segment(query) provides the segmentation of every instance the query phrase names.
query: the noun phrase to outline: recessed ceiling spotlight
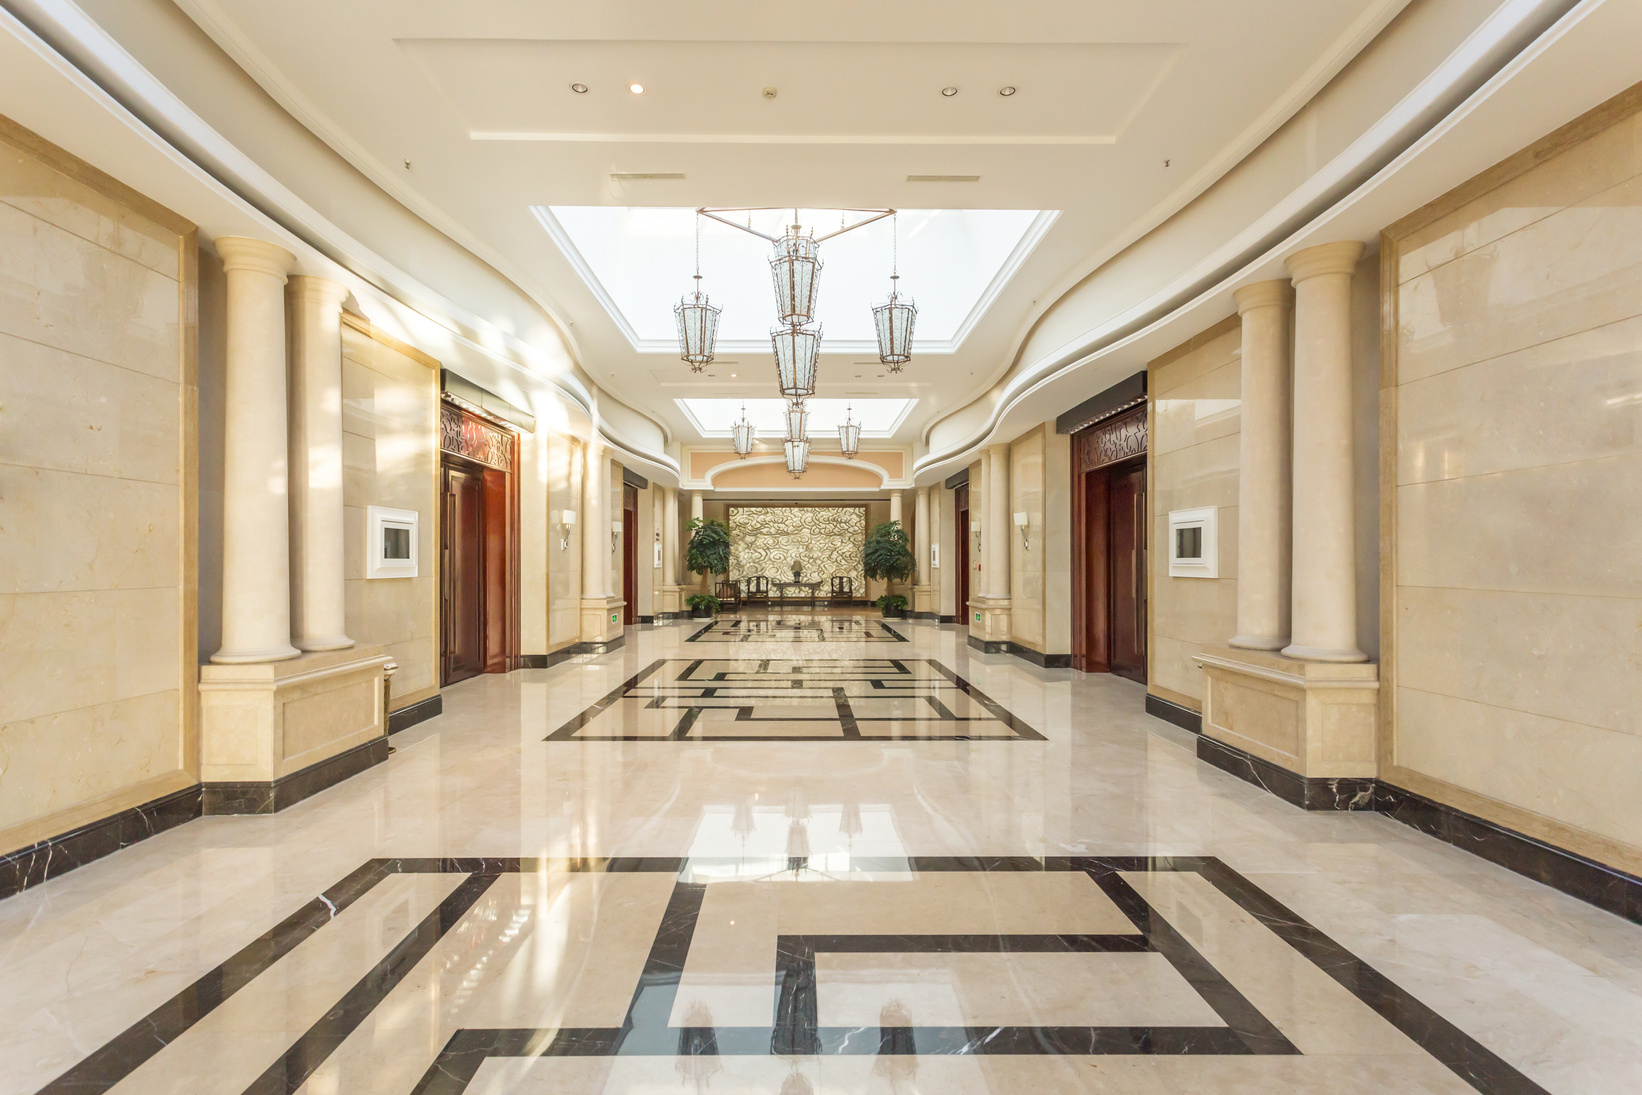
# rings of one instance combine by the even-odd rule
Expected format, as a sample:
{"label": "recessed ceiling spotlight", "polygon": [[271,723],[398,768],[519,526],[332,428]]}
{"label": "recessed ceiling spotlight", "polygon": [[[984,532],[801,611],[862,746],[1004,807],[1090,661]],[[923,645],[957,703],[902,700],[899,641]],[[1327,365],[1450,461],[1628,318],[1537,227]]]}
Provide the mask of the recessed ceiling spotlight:
{"label": "recessed ceiling spotlight", "polygon": [[629,85],[629,91],[637,96],[644,93],[644,86],[641,84],[636,82]]}
{"label": "recessed ceiling spotlight", "polygon": [[1006,97],[1013,96],[1016,92],[1016,88],[1013,86],[1003,86],[999,92],[1000,96]]}
{"label": "recessed ceiling spotlight", "polygon": [[762,89],[762,96],[767,99],[773,99],[777,97],[777,88],[772,86],[767,86]]}
{"label": "recessed ceiling spotlight", "polygon": [[958,92],[958,88],[955,86],[949,86],[941,89],[941,95],[945,97],[950,97],[955,96]]}
{"label": "recessed ceiling spotlight", "polygon": [[731,373],[733,374],[729,374],[730,378],[737,378],[737,374]]}
{"label": "recessed ceiling spotlight", "polygon": [[577,94],[586,94],[589,90],[587,85],[580,83],[574,83],[570,85],[570,89]]}

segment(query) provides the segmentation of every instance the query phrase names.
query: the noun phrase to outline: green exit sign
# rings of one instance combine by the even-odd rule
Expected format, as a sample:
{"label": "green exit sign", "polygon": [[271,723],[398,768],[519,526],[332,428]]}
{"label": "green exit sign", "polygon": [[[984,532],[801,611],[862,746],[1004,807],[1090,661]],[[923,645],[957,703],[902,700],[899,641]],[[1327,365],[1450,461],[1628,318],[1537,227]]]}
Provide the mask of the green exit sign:
{"label": "green exit sign", "polygon": [[610,618],[610,622],[613,624],[618,622],[618,613],[613,612]]}
{"label": "green exit sign", "polygon": [[977,612],[974,615],[975,622],[981,622],[981,613]]}

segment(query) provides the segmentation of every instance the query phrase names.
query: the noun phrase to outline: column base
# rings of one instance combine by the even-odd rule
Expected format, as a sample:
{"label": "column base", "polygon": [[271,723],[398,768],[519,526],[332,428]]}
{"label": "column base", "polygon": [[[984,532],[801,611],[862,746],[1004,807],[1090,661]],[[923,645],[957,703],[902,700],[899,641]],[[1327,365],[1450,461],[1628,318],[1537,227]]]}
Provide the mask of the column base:
{"label": "column base", "polygon": [[1263,651],[1280,651],[1289,645],[1289,637],[1244,636],[1240,635],[1228,640],[1228,645],[1233,648]]}
{"label": "column base", "polygon": [[581,625],[581,642],[586,649],[594,645],[609,644],[623,637],[622,610],[626,603],[620,596],[584,597],[581,601],[580,619]]}
{"label": "column base", "polygon": [[223,665],[246,665],[279,662],[299,657],[303,652],[293,645],[257,650],[221,650],[211,655],[209,663]]}
{"label": "column base", "polygon": [[912,591],[912,617],[921,619],[932,618],[937,615],[935,600],[936,590],[933,585],[914,585]]}
{"label": "column base", "polygon": [[[1309,780],[1372,779],[1377,775],[1377,736],[1378,666],[1371,663],[1296,662],[1277,654],[1210,646],[1193,658],[1206,673],[1201,734],[1265,763]],[[1275,790],[1268,780],[1253,780]]]}
{"label": "column base", "polygon": [[296,641],[294,645],[302,652],[308,653],[350,649],[356,645],[353,639],[343,635],[335,637]]}
{"label": "column base", "polygon": [[1324,648],[1292,644],[1282,648],[1281,652],[1284,657],[1300,661],[1339,663],[1363,663],[1369,660],[1367,654],[1354,648]]}
{"label": "column base", "polygon": [[683,587],[676,585],[662,585],[655,588],[654,603],[656,621],[675,617],[684,611],[683,599],[686,595]]}
{"label": "column base", "polygon": [[270,813],[386,758],[385,667],[390,660],[378,646],[312,654],[277,662],[205,665],[199,670],[201,775],[206,813]]}
{"label": "column base", "polygon": [[969,601],[969,645],[988,653],[1007,653],[1010,649],[1011,629],[1010,602],[1009,598],[976,598]]}

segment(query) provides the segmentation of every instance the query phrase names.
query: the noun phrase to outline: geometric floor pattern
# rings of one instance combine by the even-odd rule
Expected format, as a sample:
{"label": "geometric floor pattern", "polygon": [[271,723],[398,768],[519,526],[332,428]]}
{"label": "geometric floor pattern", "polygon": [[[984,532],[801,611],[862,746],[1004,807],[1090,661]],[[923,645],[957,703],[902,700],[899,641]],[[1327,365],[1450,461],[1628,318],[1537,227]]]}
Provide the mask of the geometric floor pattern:
{"label": "geometric floor pattern", "polygon": [[[326,946],[363,940],[358,912],[384,890],[423,877],[439,886],[421,912],[325,998],[322,987],[313,1025],[254,1075],[244,1093],[307,1091],[328,1063],[394,1034],[417,1072],[414,1095],[459,1095],[472,1091],[551,1091],[586,1083],[591,1060],[607,1090],[653,1090],[640,1077],[666,1076],[665,1088],[740,1090],[735,1075],[770,1075],[787,1095],[825,1090],[830,1060],[860,1059],[891,1079],[935,1058],[989,1059],[1004,1078],[1019,1059],[1045,1057],[1292,1058],[1350,1041],[1402,1056],[1400,1091],[1538,1092],[1537,1085],[1212,856],[1210,857],[856,858],[842,874],[814,870],[801,858],[758,878],[727,878],[715,859],[625,858],[561,860],[518,858],[379,859],[367,862],[42,1090],[64,1092],[153,1089],[162,1049],[174,1059],[170,1090],[190,1090],[176,1066],[211,1066],[211,1038],[244,1023],[267,992],[277,1000],[308,961],[322,986]],[[450,1030],[435,1049],[417,1050],[435,1026],[392,1014],[418,968],[451,952],[498,975],[488,994],[457,984],[445,996]],[[539,999],[516,990],[541,965],[532,938],[555,929],[527,894],[545,884],[561,904],[583,907],[578,927],[599,968],[563,977]],[[1303,988],[1304,1011],[1270,981]],[[735,1059],[776,1059],[761,1073]]]}
{"label": "geometric floor pattern", "polygon": [[701,628],[684,641],[695,643],[750,643],[787,642],[810,643],[887,642],[904,643],[908,641],[904,635],[878,620],[856,617],[794,616],[775,617],[723,617]]}
{"label": "geometric floor pattern", "polygon": [[546,740],[714,742],[735,741],[844,741],[867,739],[1042,741],[1042,735],[937,660],[920,658],[849,658],[818,660],[763,658],[758,660],[660,659],[555,730]]}

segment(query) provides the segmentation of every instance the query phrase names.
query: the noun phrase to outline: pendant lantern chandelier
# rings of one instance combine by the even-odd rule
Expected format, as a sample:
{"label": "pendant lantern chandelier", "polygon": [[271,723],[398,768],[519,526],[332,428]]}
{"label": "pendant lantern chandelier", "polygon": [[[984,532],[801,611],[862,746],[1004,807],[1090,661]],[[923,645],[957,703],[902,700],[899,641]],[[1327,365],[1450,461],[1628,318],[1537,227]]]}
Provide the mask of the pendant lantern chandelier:
{"label": "pendant lantern chandelier", "polygon": [[820,324],[812,328],[793,326],[778,328],[771,331],[778,375],[778,385],[781,395],[791,400],[803,400],[813,395],[815,389],[817,357],[822,335]]}
{"label": "pendant lantern chandelier", "polygon": [[731,430],[734,448],[739,457],[744,458],[750,454],[755,436],[755,427],[747,418],[745,412],[745,406],[743,403],[741,419],[732,425]]}
{"label": "pendant lantern chandelier", "polygon": [[892,292],[887,300],[872,307],[881,362],[888,366],[890,372],[897,374],[910,359],[917,308],[912,298],[900,296],[898,289],[898,216],[892,219]]}
{"label": "pendant lantern chandelier", "polygon": [[784,444],[787,470],[796,478],[800,477],[807,469],[810,443],[806,438],[799,440],[787,440]]}
{"label": "pendant lantern chandelier", "polygon": [[784,416],[786,425],[785,440],[791,441],[806,440],[808,436],[808,417],[809,413],[803,401],[796,400],[789,403]]}
{"label": "pendant lantern chandelier", "polygon": [[774,240],[770,265],[775,293],[778,317],[781,322],[793,326],[800,326],[813,322],[822,262],[819,257],[819,242],[811,235],[803,235],[794,209],[794,221],[779,239]]}
{"label": "pendant lantern chandelier", "polygon": [[847,404],[845,421],[838,426],[841,447],[843,455],[847,458],[854,459],[858,453],[861,425],[852,421],[850,412],[852,408]]}
{"label": "pendant lantern chandelier", "polygon": [[689,363],[693,372],[702,372],[714,357],[720,308],[711,305],[706,294],[701,292],[700,258],[700,241],[701,219],[699,213],[696,218],[696,257],[695,288],[693,292],[684,296],[674,308],[679,338],[681,359]]}

